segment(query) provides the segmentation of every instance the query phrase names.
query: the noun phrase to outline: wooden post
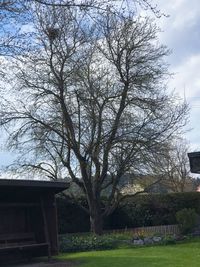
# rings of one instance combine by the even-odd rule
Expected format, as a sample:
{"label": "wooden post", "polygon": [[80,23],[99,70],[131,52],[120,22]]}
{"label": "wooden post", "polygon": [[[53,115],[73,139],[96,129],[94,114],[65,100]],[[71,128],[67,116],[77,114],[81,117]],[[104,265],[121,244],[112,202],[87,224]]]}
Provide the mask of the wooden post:
{"label": "wooden post", "polygon": [[41,196],[40,200],[42,213],[44,225],[45,241],[47,242],[48,246],[48,258],[50,261],[51,257],[51,254],[50,241],[48,227],[46,213],[45,209],[44,202],[43,198]]}

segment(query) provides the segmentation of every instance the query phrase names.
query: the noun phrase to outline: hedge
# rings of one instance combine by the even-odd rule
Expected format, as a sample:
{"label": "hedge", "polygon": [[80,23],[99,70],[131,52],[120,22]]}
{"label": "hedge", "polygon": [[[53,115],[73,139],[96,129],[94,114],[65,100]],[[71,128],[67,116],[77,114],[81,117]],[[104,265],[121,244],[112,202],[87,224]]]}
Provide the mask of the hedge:
{"label": "hedge", "polygon": [[[105,230],[140,227],[145,226],[151,226],[160,225],[173,224],[177,223],[176,218],[176,212],[185,208],[191,208],[195,210],[197,214],[200,214],[200,193],[196,192],[189,192],[185,193],[156,194],[138,195],[134,197],[131,197],[125,201],[105,220],[104,225]],[[59,229],[59,233],[89,232],[90,227],[88,214],[83,211],[76,203],[72,202],[69,199],[57,198],[58,217]],[[85,203],[82,199],[81,201]]]}
{"label": "hedge", "polygon": [[58,224],[58,230],[59,234],[70,233],[85,232],[89,232],[90,230],[90,222],[88,214],[82,210],[78,204],[74,202],[67,198],[58,197],[57,200],[57,204]]}
{"label": "hedge", "polygon": [[185,208],[191,208],[195,209],[196,213],[200,214],[200,193],[196,192],[190,192],[188,193],[182,193],[160,194],[142,195],[128,199],[128,200],[112,214],[110,227],[113,228],[135,227],[146,226],[150,226],[172,224],[176,224],[176,212]]}

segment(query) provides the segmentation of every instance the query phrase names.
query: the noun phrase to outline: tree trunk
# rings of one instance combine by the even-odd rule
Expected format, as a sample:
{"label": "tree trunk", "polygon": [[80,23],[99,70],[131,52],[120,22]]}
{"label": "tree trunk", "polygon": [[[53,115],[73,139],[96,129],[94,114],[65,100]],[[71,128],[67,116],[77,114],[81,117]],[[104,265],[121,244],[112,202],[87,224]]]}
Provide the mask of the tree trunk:
{"label": "tree trunk", "polygon": [[103,220],[101,215],[97,215],[97,214],[95,215],[91,215],[90,218],[90,224],[91,232],[93,232],[93,233],[98,235],[102,235],[103,231]]}
{"label": "tree trunk", "polygon": [[103,218],[101,212],[101,206],[93,200],[90,206],[90,229],[93,233],[98,235],[102,235],[103,231]]}

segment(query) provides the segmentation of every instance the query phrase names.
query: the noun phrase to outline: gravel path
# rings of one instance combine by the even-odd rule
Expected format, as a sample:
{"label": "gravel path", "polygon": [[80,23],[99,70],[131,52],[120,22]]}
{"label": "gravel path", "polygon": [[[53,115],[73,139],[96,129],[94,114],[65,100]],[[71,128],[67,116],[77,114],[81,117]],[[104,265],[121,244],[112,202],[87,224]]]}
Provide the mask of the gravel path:
{"label": "gravel path", "polygon": [[[22,264],[9,265],[5,265],[5,267],[74,267],[78,265],[73,262],[73,263],[69,261],[63,262],[65,261],[57,261],[53,260],[50,262],[38,262]],[[2,265],[1,267],[3,267]]]}

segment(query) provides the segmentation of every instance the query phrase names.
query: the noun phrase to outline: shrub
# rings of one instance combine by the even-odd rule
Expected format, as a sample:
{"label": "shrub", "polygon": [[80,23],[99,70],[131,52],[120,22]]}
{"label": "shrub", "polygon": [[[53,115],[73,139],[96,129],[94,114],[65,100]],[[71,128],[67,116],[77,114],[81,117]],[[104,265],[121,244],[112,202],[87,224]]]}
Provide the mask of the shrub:
{"label": "shrub", "polygon": [[149,194],[139,195],[135,197],[131,197],[127,200],[122,203],[120,207],[111,215],[110,228],[118,228],[133,227],[150,226],[175,224],[177,223],[176,216],[176,212],[182,209],[187,208],[194,208],[196,212],[200,214],[200,192],[186,192],[184,193],[156,194]]}
{"label": "shrub", "polygon": [[176,217],[178,224],[179,222],[180,229],[183,234],[187,234],[190,233],[196,224],[197,220],[197,216],[198,216],[194,209],[188,208],[189,209],[185,208],[176,213]]}
{"label": "shrub", "polygon": [[79,235],[73,234],[75,235],[69,234],[71,235],[64,235],[60,236],[59,245],[60,243],[60,252],[72,252],[85,251],[98,250],[102,250],[113,249],[119,246],[125,240],[129,240],[130,238],[130,233],[129,235],[123,234],[106,234],[101,236],[97,236],[92,234],[77,234]]}
{"label": "shrub", "polygon": [[171,245],[176,244],[176,240],[177,241],[175,236],[171,235],[168,235],[164,237],[162,243],[165,245]]}

